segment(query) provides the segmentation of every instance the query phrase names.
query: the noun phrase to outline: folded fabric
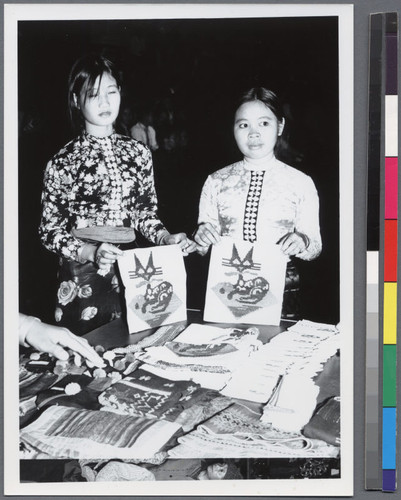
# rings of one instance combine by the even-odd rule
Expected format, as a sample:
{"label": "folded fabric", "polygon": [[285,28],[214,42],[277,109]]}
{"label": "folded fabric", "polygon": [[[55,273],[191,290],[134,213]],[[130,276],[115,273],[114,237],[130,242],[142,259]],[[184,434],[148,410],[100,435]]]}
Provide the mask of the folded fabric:
{"label": "folded fabric", "polygon": [[38,394],[36,403],[38,408],[43,409],[53,405],[58,405],[66,407],[81,408],[96,410],[101,408],[98,398],[99,394],[107,387],[111,385],[112,381],[110,378],[94,379],[85,375],[66,375],[63,379],[54,384],[51,388]]}
{"label": "folded fabric", "polygon": [[111,461],[107,463],[98,471],[88,465],[81,465],[82,475],[86,480],[91,482],[112,481],[154,481],[155,477],[154,474],[145,468],[137,465],[116,461]]}
{"label": "folded fabric", "polygon": [[19,402],[19,419],[20,426],[25,426],[28,422],[34,415],[38,410],[36,404],[36,396],[33,396],[29,398]]}
{"label": "folded fabric", "polygon": [[25,399],[29,399],[33,396],[35,396],[40,392],[47,389],[56,383],[60,376],[50,372],[37,373],[33,373],[21,367],[20,371],[19,386],[19,395],[20,401],[24,401]]}
{"label": "folded fabric", "polygon": [[220,391],[226,384],[231,377],[231,373],[229,370],[220,368],[212,369],[208,367],[197,366],[197,371],[193,370],[194,367],[183,367],[160,361],[152,360],[148,363],[142,364],[142,368],[147,371],[163,377],[167,377],[171,380],[187,380],[199,384],[201,387],[213,390]]}
{"label": "folded fabric", "polygon": [[237,351],[237,350],[233,345],[225,343],[219,344],[202,344],[196,345],[179,342],[169,342],[164,345],[178,356],[189,357],[206,357],[218,355],[231,353]]}
{"label": "folded fabric", "polygon": [[312,440],[300,435],[289,437],[278,436],[269,440],[266,440],[260,436],[248,437],[232,435],[221,435],[223,436],[210,435],[196,430],[178,439],[179,444],[168,451],[169,458],[218,458],[222,456],[226,458],[252,458],[256,457],[265,458],[321,457],[337,457],[339,449],[335,447],[318,440]]}
{"label": "folded fabric", "polygon": [[185,329],[187,325],[187,320],[182,322],[177,323],[170,325],[165,325],[157,328],[156,332],[151,335],[144,338],[135,344],[131,344],[125,347],[118,347],[113,349],[113,352],[117,354],[124,354],[138,352],[148,347],[164,345],[168,342],[173,340]]}
{"label": "folded fabric", "polygon": [[271,423],[273,427],[284,431],[293,432],[301,432],[302,428],[308,423],[316,407],[317,399],[319,392],[319,387],[309,378],[295,374],[283,376],[280,381],[272,398],[263,410],[263,414],[261,418],[263,422]]}
{"label": "folded fabric", "polygon": [[321,441],[306,438],[300,433],[286,432],[275,429],[271,425],[261,422],[259,413],[243,405],[236,403],[217,414],[197,427],[197,429],[179,438],[177,446],[169,450],[168,454],[170,458],[217,458],[223,456],[227,458],[280,457],[296,457],[323,456],[328,457],[337,456],[339,450]]}
{"label": "folded fabric", "polygon": [[192,344],[220,344],[227,343],[232,345],[239,349],[245,348],[245,349],[251,345],[258,346],[262,345],[261,341],[258,340],[259,330],[255,327],[251,327],[246,329],[236,328],[225,328],[214,326],[195,323],[191,323],[176,339],[177,342]]}
{"label": "folded fabric", "polygon": [[180,399],[185,397],[185,401],[191,399],[191,394],[195,392],[199,385],[186,381],[174,381],[159,377],[146,371],[138,368],[133,374],[119,381],[99,395],[99,401],[101,405],[113,408],[121,413],[139,416],[145,416],[157,418],[168,418],[169,414],[172,420],[183,408],[182,404],[177,406]]}
{"label": "folded fabric", "polygon": [[232,404],[231,400],[215,391],[201,388],[198,384],[184,380],[174,381],[163,378],[139,368],[133,375],[115,383],[99,396],[99,402],[104,406],[111,408],[118,413],[164,419],[181,424],[185,433],[189,431],[199,423]]}
{"label": "folded fabric", "polygon": [[188,350],[193,349],[188,356],[182,349],[179,355],[175,354],[171,349],[166,346],[153,347],[148,348],[145,353],[139,355],[139,359],[148,363],[151,361],[169,363],[174,366],[179,366],[189,368],[194,371],[199,371],[199,367],[206,369],[210,368],[210,371],[215,371],[219,372],[220,369],[228,371],[232,371],[247,359],[249,353],[235,349],[234,351],[223,353],[217,351],[213,351],[213,347],[206,346],[203,351],[198,350],[198,355],[195,357],[193,353],[197,348],[187,347]]}
{"label": "folded fabric", "polygon": [[92,226],[94,227],[76,228],[72,228],[72,233],[76,238],[98,242],[119,243],[128,243],[134,241],[136,237],[134,228],[106,226]]}
{"label": "folded fabric", "polygon": [[307,437],[320,439],[326,441],[326,442],[335,446],[340,446],[341,441],[340,436],[340,397],[330,397],[321,404],[316,410],[311,419],[304,428],[303,433]]}
{"label": "folded fabric", "polygon": [[20,434],[20,441],[42,453],[46,453],[56,458],[149,458],[162,449],[174,437],[180,433],[181,427],[177,424],[168,421],[121,415],[106,411],[98,411],[52,406],[47,409],[37,420],[22,430]]}

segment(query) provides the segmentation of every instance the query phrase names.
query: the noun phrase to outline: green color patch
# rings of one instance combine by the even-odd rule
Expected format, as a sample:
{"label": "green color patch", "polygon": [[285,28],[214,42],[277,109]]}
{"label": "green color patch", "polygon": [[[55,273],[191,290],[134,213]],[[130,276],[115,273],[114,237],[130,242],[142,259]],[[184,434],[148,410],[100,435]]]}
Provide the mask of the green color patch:
{"label": "green color patch", "polygon": [[397,366],[396,357],[397,354],[396,349],[396,345],[384,345],[383,348],[383,407],[396,407],[396,370]]}

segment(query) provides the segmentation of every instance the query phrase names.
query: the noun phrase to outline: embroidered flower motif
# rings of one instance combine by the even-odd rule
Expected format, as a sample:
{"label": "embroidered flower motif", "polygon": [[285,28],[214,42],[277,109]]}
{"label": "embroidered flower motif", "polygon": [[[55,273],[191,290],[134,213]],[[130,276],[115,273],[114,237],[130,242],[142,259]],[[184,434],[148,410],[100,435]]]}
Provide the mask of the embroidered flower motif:
{"label": "embroidered flower motif", "polygon": [[60,304],[64,306],[73,301],[77,295],[78,289],[77,291],[77,286],[75,282],[71,280],[67,281],[65,281],[61,283],[59,288],[58,291],[58,300]]}
{"label": "embroidered flower motif", "polygon": [[81,315],[81,319],[87,321],[93,319],[96,315],[98,311],[98,310],[96,307],[92,306],[88,307],[87,307],[82,311]]}
{"label": "embroidered flower motif", "polygon": [[63,312],[61,308],[57,307],[55,310],[55,320],[56,322],[60,322],[62,318],[63,314]]}
{"label": "embroidered flower motif", "polygon": [[88,298],[92,296],[92,289],[90,285],[88,284],[78,288],[78,297],[81,298]]}

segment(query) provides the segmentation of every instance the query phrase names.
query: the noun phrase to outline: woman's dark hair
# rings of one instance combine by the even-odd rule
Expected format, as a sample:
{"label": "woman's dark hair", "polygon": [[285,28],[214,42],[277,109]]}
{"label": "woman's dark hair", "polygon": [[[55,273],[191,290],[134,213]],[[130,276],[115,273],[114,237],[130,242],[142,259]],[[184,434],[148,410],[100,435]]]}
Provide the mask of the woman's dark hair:
{"label": "woman's dark hair", "polygon": [[274,92],[263,87],[255,87],[246,91],[241,95],[236,109],[238,109],[242,104],[258,100],[267,106],[274,114],[280,123],[284,117],[282,105],[278,97]]}
{"label": "woman's dark hair", "polygon": [[[282,122],[285,117],[282,103],[276,93],[263,87],[254,87],[242,93],[237,103],[236,112],[241,105],[249,102],[258,101],[262,102],[266,107],[270,109],[277,118],[278,122]],[[284,127],[283,133],[278,138],[274,150],[276,157],[281,158],[286,157],[285,153],[289,147],[287,141],[286,127]]]}
{"label": "woman's dark hair", "polygon": [[68,82],[68,107],[70,119],[73,127],[76,132],[80,132],[84,127],[84,120],[75,100],[84,92],[86,101],[90,89],[94,86],[96,79],[106,73],[110,74],[116,81],[118,87],[121,88],[120,76],[113,62],[101,55],[97,54],[87,54],[76,61],[70,72]]}

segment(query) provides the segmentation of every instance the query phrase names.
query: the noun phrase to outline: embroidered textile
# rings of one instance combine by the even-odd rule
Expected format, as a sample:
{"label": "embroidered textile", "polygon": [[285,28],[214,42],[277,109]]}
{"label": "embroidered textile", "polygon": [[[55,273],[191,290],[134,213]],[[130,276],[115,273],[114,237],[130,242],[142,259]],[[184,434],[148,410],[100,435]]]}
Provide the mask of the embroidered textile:
{"label": "embroidered textile", "polygon": [[223,456],[227,458],[282,457],[337,456],[338,450],[321,441],[307,439],[299,433],[292,433],[280,431],[267,424],[262,423],[259,419],[260,414],[251,410],[243,405],[234,404],[202,424],[195,430],[178,439],[179,444],[167,452],[170,458],[193,458],[198,457],[211,458]]}
{"label": "embroidered textile", "polygon": [[[100,409],[100,405],[98,401],[98,397],[101,391],[91,388],[91,384],[93,381],[92,377],[84,375],[66,375],[64,378],[55,384],[48,390],[41,392],[37,398],[37,405],[40,410],[52,405],[57,405],[65,407],[82,408],[94,410]],[[72,383],[77,384],[76,387],[80,389],[76,394],[68,395],[65,391],[66,386]]]}
{"label": "embroidered textile", "polygon": [[116,383],[99,396],[99,402],[104,405],[119,413],[140,416],[164,419],[181,424],[185,433],[203,421],[232,404],[231,400],[215,391],[203,389],[197,384],[186,381],[174,381],[162,378],[139,368],[131,377],[127,377]]}
{"label": "embroidered textile", "polygon": [[148,347],[154,346],[163,345],[168,342],[174,340],[186,327],[187,323],[186,321],[170,325],[166,325],[158,328],[155,333],[141,340],[135,344],[129,345],[125,347],[117,347],[112,350],[117,354],[121,354],[139,352]]}
{"label": "embroidered textile", "polygon": [[243,240],[252,242],[252,243],[256,241],[256,226],[258,214],[258,209],[263,185],[264,171],[251,171],[251,178],[248,192],[246,200],[244,219],[243,236]]}
{"label": "embroidered textile", "polygon": [[121,415],[106,411],[97,411],[51,406],[36,421],[21,430],[20,437],[21,442],[42,453],[46,453],[56,458],[90,458],[94,459],[111,458],[149,458],[162,449],[181,428],[178,424],[161,420]]}
{"label": "embroidered textile", "polygon": [[20,401],[23,401],[32,397],[52,386],[59,378],[59,376],[49,372],[39,373],[32,373],[25,369],[20,368],[19,395]]}
{"label": "embroidered textile", "polygon": [[168,245],[168,246],[145,248],[125,251],[123,256],[119,258],[118,265],[125,288],[125,298],[127,309],[127,320],[130,333],[186,320],[186,273],[182,253],[178,245]]}
{"label": "embroidered textile", "polygon": [[154,360],[150,360],[150,362],[142,365],[142,368],[161,377],[166,377],[172,380],[188,380],[197,383],[202,387],[214,390],[219,391],[224,387],[231,376],[231,372],[221,367],[205,367],[198,365],[193,365],[185,368],[181,365],[173,365],[175,364]]}
{"label": "embroidered textile", "polygon": [[203,324],[191,323],[175,340],[176,342],[188,344],[194,346],[208,344],[217,345],[226,344],[234,346],[237,350],[257,350],[262,344],[262,342],[258,340],[259,331],[256,327],[244,328],[225,328]]}

